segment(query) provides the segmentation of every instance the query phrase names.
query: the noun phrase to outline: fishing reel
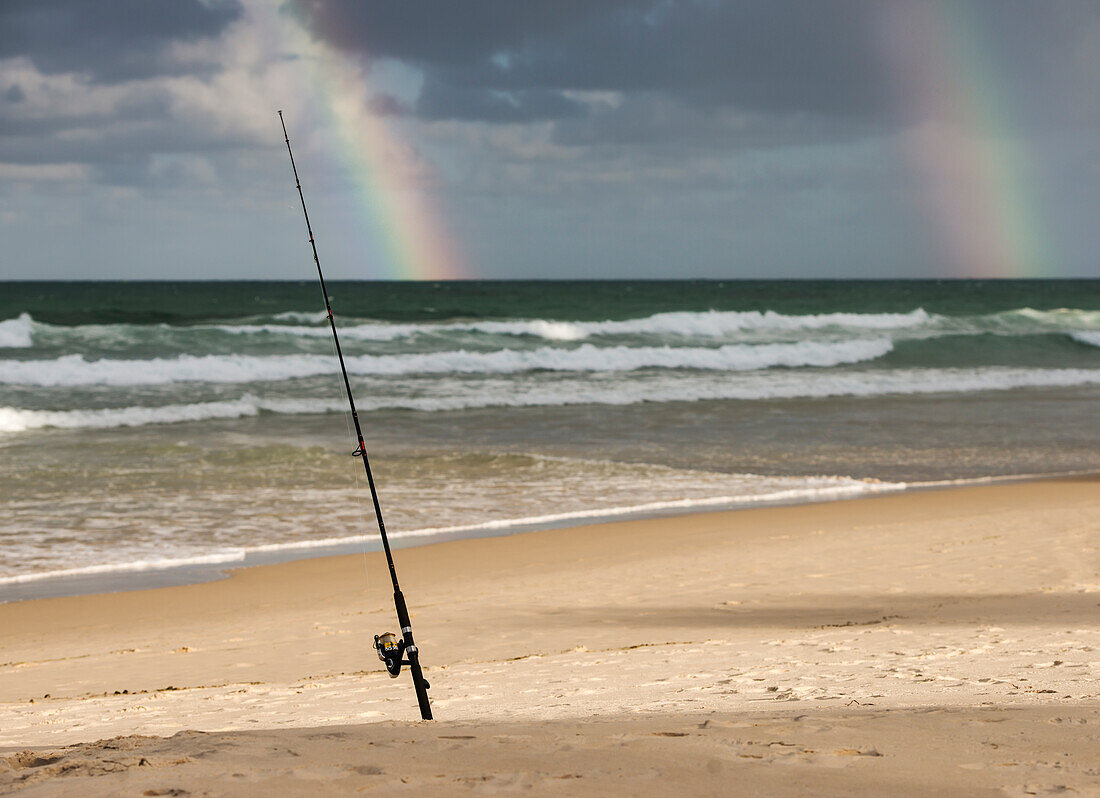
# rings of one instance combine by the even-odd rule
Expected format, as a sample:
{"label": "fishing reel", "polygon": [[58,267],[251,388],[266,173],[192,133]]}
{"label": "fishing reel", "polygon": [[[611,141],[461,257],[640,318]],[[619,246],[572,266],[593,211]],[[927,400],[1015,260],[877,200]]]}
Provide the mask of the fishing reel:
{"label": "fishing reel", "polygon": [[[384,663],[391,678],[395,678],[399,676],[402,666],[411,665],[411,661],[402,658],[407,647],[404,640],[399,638],[393,633],[388,632],[381,635],[375,635],[374,644],[380,660]],[[431,686],[424,679],[424,686],[427,690]]]}
{"label": "fishing reel", "polygon": [[403,640],[397,638],[394,633],[387,632],[381,635],[375,635],[374,644],[380,660],[383,661],[391,678],[396,678],[399,674],[402,666],[410,663],[402,659],[406,645]]}

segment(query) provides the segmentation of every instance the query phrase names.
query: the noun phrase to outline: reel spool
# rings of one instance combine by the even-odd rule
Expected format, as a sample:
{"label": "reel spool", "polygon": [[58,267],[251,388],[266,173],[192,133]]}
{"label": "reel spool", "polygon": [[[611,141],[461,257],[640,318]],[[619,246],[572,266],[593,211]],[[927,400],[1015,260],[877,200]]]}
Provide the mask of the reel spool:
{"label": "reel spool", "polygon": [[375,647],[380,660],[383,661],[391,678],[396,678],[399,674],[402,666],[410,663],[402,659],[406,644],[393,633],[388,632],[381,635],[375,635]]}

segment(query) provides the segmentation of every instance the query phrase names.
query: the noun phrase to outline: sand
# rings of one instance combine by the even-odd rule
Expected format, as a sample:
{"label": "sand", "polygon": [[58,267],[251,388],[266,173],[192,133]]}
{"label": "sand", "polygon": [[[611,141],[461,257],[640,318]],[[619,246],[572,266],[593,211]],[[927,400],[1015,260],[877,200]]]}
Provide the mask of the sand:
{"label": "sand", "polygon": [[1025,795],[1061,792],[1100,794],[1100,480],[1082,477],[887,495],[851,501],[661,518],[440,544],[396,553],[438,721],[420,724],[409,679],[389,680],[371,649],[373,634],[394,628],[385,566],[377,555],[328,558],[239,570],[226,580],[191,586],[0,605],[0,789],[34,794],[318,794],[394,788],[443,795],[464,791],[654,795],[683,787],[705,794]]}

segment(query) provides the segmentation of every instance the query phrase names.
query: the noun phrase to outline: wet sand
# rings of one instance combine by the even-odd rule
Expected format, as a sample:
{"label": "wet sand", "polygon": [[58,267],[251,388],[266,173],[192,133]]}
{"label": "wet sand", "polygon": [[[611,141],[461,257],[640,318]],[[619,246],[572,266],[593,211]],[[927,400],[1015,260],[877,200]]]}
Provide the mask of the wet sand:
{"label": "wet sand", "polygon": [[544,794],[655,794],[682,786],[709,794],[876,794],[1022,795],[1063,790],[1100,791],[1100,480],[1083,477],[891,495],[841,502],[632,521],[439,544],[396,553],[438,720],[421,725],[407,676],[391,682],[372,652],[373,634],[394,628],[388,578],[379,555],[336,557],[239,570],[224,581],[146,591],[0,605],[0,788],[35,794],[153,794],[273,792],[290,794],[386,787],[449,795],[458,786],[500,791],[531,787]]}

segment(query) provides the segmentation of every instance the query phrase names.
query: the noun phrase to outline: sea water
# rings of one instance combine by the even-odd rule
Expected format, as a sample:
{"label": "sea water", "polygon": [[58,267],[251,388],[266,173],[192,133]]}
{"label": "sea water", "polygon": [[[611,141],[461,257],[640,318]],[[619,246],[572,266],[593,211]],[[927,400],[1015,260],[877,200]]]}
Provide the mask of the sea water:
{"label": "sea water", "polygon": [[[389,530],[399,545],[632,514],[855,496],[944,481],[1100,470],[1100,281],[722,281],[330,283],[331,299]],[[233,564],[263,554],[283,558],[377,546],[375,523],[346,409],[347,405],[319,289],[308,282],[0,283],[0,599],[10,599],[58,574],[120,575],[152,572],[173,566]]]}

